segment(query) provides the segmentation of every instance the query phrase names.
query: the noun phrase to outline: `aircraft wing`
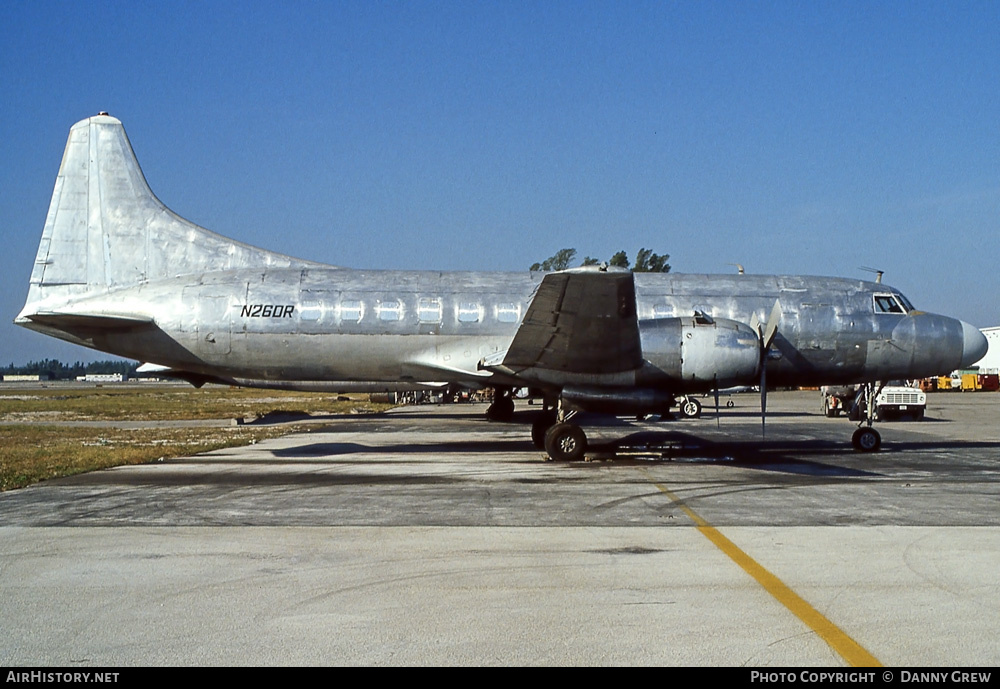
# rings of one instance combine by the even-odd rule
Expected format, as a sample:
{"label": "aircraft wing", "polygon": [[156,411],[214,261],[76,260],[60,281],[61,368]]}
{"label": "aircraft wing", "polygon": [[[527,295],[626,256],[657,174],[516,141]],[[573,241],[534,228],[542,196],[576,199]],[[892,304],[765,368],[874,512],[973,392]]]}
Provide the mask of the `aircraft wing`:
{"label": "aircraft wing", "polygon": [[499,363],[499,367],[517,374],[527,369],[534,368],[577,374],[611,374],[637,369],[643,364],[637,315],[634,280],[631,271],[611,272],[590,269],[566,271],[545,275],[510,346]]}

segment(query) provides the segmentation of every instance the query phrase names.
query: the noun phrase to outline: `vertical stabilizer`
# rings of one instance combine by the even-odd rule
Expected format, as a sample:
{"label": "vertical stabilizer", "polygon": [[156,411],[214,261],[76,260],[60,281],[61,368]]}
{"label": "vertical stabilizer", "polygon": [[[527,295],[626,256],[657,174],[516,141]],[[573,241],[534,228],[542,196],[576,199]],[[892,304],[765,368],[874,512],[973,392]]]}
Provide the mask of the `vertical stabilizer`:
{"label": "vertical stabilizer", "polygon": [[199,273],[253,267],[290,267],[316,265],[227,239],[179,217],[158,200],[148,187],[120,120],[103,114],[79,122],[71,128],[56,182],[31,277],[25,314],[33,304],[57,305],[85,295],[91,295],[161,279]]}

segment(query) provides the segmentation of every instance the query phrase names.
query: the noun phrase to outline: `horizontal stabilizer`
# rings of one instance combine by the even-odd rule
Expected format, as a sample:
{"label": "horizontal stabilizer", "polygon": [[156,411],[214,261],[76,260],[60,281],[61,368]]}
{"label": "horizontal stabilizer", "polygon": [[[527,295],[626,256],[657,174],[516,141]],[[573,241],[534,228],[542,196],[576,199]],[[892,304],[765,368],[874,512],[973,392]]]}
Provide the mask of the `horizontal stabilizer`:
{"label": "horizontal stabilizer", "polygon": [[82,328],[105,330],[129,330],[154,323],[153,319],[144,316],[47,312],[43,312],[21,317],[19,321],[26,321],[70,332]]}

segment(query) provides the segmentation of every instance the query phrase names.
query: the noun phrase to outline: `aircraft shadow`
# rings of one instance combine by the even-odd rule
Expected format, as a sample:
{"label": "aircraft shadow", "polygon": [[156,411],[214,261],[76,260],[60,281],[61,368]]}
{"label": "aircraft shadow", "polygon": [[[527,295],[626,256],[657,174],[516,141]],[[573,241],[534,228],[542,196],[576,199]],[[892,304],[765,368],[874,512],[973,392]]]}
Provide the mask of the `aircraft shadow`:
{"label": "aircraft shadow", "polygon": [[[697,420],[679,419],[676,425],[668,420],[663,422],[663,430],[643,430],[627,433],[635,421],[627,417],[581,414],[575,418],[585,428],[620,428],[625,434],[613,440],[592,439],[587,455],[591,461],[563,465],[577,467],[618,465],[624,466],[665,462],[712,464],[794,475],[833,477],[878,477],[880,472],[853,466],[861,458],[880,455],[857,455],[846,442],[817,438],[807,439],[711,440],[691,432],[698,424]],[[404,461],[406,456],[437,454],[443,458],[459,455],[484,455],[528,453],[523,461],[534,464],[543,453],[531,444],[526,437],[466,440],[436,439],[383,445],[354,442],[322,442],[274,450],[273,455],[276,459],[338,462],[363,460],[384,463]],[[922,438],[918,441],[893,441],[885,445],[882,453],[944,451],[966,448],[991,448],[996,444],[943,441]],[[483,425],[483,419],[466,407],[453,411],[420,409],[419,419],[466,420]],[[492,422],[487,427],[527,425],[537,417],[539,409],[517,411],[510,423]],[[406,412],[401,410],[391,415],[397,418]],[[802,413],[787,412],[784,416],[798,416]],[[706,434],[716,431],[712,428],[705,427]]]}
{"label": "aircraft shadow", "polygon": [[[755,409],[752,408],[745,411],[722,407],[717,414],[720,419],[733,418],[746,418],[760,420],[760,411],[759,407]],[[767,411],[767,418],[790,418],[816,416],[821,416],[816,412],[796,410],[797,411]],[[700,418],[716,418],[716,413],[714,407],[705,406],[703,406]]]}
{"label": "aircraft shadow", "polygon": [[829,441],[818,439],[803,440],[725,441],[714,441],[680,431],[641,431],[607,443],[595,443],[589,448],[595,459],[606,459],[618,463],[660,461],[688,463],[730,465],[742,468],[814,476],[871,477],[881,475],[875,472],[844,466],[831,462],[843,458],[849,451],[841,445],[832,445]]}
{"label": "aircraft shadow", "polygon": [[530,446],[530,441],[519,439],[503,440],[448,441],[383,445],[368,445],[360,443],[346,442],[317,443],[272,451],[274,456],[294,458],[326,457],[355,454],[417,454],[438,453],[443,455],[472,453],[479,454],[520,452]]}
{"label": "aircraft shadow", "polygon": [[[712,464],[809,476],[872,477],[879,473],[839,465],[829,462],[849,452],[843,447],[831,447],[830,443],[822,440],[749,442],[713,442],[687,433],[642,431],[613,441],[592,443],[587,454],[592,461],[559,464],[570,467],[605,466],[611,463],[623,466],[668,462]],[[327,442],[274,450],[274,457],[292,460],[303,460],[325,458],[331,461],[348,456],[372,455],[382,462],[385,455],[437,454],[443,457],[460,454],[488,455],[498,453],[510,454],[530,451],[533,456],[525,460],[534,464],[542,453],[524,439],[503,440],[448,441],[383,445],[370,445],[352,442]]]}
{"label": "aircraft shadow", "polygon": [[290,410],[292,411],[272,411],[255,418],[238,420],[238,425],[257,426],[277,425],[305,421],[334,421],[346,419],[373,418],[380,418],[384,416],[384,412],[366,412],[362,415],[347,413],[314,413],[303,411]]}

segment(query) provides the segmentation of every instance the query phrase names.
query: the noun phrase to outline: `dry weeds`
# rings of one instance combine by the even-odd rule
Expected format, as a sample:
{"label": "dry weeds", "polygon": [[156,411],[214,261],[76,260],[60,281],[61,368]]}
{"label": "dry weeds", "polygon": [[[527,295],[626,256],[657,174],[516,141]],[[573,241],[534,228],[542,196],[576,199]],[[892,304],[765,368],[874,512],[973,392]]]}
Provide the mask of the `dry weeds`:
{"label": "dry weeds", "polygon": [[338,400],[336,395],[252,390],[220,387],[191,388],[136,384],[95,388],[57,386],[30,390],[0,390],[0,491],[18,488],[47,479],[115,466],[136,464],[249,444],[306,428],[298,425],[260,426],[116,428],[112,426],[90,427],[57,424],[61,421],[176,421],[263,416],[275,413],[340,414],[382,411],[390,405],[369,404],[366,395],[351,395],[349,400]]}

